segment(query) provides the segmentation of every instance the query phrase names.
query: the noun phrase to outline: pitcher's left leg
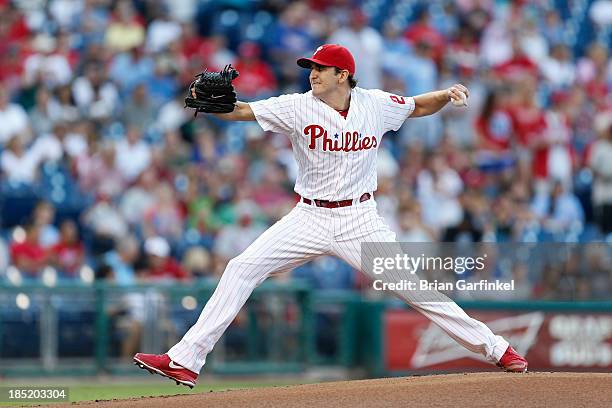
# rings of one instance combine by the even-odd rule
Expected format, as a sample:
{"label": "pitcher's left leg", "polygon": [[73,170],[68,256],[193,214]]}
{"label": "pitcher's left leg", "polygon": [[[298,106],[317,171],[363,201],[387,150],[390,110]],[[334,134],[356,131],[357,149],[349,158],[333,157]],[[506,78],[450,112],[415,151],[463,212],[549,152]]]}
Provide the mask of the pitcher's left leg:
{"label": "pitcher's left leg", "polygon": [[[436,324],[466,349],[482,355],[492,363],[498,363],[510,345],[503,337],[495,335],[484,323],[470,317],[453,301],[442,293],[435,291],[429,291],[425,299],[417,293],[407,290],[392,291],[398,295],[412,307]],[[361,271],[373,279],[381,279],[380,275],[376,275],[368,270],[363,270],[361,262],[361,244],[365,242],[380,243],[396,243],[396,237],[386,224],[383,218],[378,215],[375,205],[347,207],[346,211],[339,213],[335,225],[339,233],[335,238],[332,248],[335,255],[343,259],[355,268]],[[379,245],[376,250],[381,252],[378,256],[395,256],[397,247],[386,245]],[[394,277],[390,275],[390,279],[403,279],[401,276]]]}

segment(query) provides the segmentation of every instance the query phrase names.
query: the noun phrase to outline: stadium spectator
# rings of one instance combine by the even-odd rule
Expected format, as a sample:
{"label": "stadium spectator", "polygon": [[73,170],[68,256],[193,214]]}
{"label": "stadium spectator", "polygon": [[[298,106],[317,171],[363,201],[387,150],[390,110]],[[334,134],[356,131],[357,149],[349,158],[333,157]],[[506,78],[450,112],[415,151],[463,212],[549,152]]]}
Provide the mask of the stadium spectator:
{"label": "stadium spectator", "polygon": [[[417,95],[425,92],[429,89],[434,89],[438,81],[438,72],[433,57],[431,44],[423,40],[421,40],[414,45],[412,53],[408,54],[402,62],[401,79],[405,85],[405,92],[410,95]],[[407,121],[401,130],[405,143],[411,144],[417,139],[426,145],[426,148],[431,149],[439,142],[442,135],[442,128],[441,117],[434,115],[416,118],[411,121]]]}
{"label": "stadium spectator", "polygon": [[542,32],[545,38],[550,45],[560,44],[564,43],[565,38],[561,19],[559,13],[556,9],[550,9],[545,12],[545,16],[544,21],[542,27]]}
{"label": "stadium spectator", "polygon": [[157,115],[157,120],[154,126],[164,133],[164,131],[177,130],[182,126],[190,119],[192,115],[184,109],[184,92],[177,92],[174,96],[174,98],[168,101],[161,106]]}
{"label": "stadium spectator", "polygon": [[31,149],[38,158],[40,163],[53,162],[58,162],[64,157],[65,145],[67,142],[66,138],[68,133],[68,124],[62,121],[56,121],[53,126],[52,131],[48,133],[39,135],[31,146]]}
{"label": "stadium spectator", "polygon": [[0,155],[0,165],[3,174],[6,179],[12,182],[32,185],[36,180],[38,175],[39,161],[39,155],[32,150],[27,148],[25,144],[24,137],[20,135],[16,135],[9,140],[5,148]]}
{"label": "stadium spectator", "polygon": [[113,283],[119,286],[129,286],[136,283],[136,272],[134,266],[140,254],[140,250],[138,242],[135,237],[128,235],[118,240],[114,248],[103,256],[103,264],[108,265],[111,269],[113,273]]}
{"label": "stadium spectator", "polygon": [[539,72],[538,67],[535,63],[525,52],[518,36],[512,36],[511,46],[512,51],[510,57],[493,67],[495,75],[502,81],[519,81],[523,78],[528,76],[534,78],[538,76]]}
{"label": "stadium spectator", "polygon": [[240,72],[240,76],[234,81],[236,91],[247,101],[266,98],[271,96],[276,93],[277,89],[276,79],[269,65],[261,59],[261,50],[259,44],[252,42],[245,42],[240,45],[238,55],[238,59],[235,64],[235,68]]}
{"label": "stadium spectator", "polygon": [[533,290],[533,296],[538,299],[550,300],[559,298],[559,285],[561,274],[561,266],[559,262],[555,263],[549,262],[544,265],[540,279],[537,282]]}
{"label": "stadium spectator", "polygon": [[237,212],[237,221],[235,225],[228,225],[222,228],[219,233],[216,240],[214,250],[215,254],[220,258],[219,262],[225,264],[230,260],[245,250],[265,229],[253,221],[252,207],[244,204]]}
{"label": "stadium spectator", "polygon": [[513,164],[514,160],[513,153],[511,149],[514,136],[512,118],[509,112],[509,92],[502,89],[490,89],[485,100],[480,114],[476,121],[474,126],[477,136],[478,154],[476,158],[478,165],[482,168],[499,171]]}
{"label": "stadium spectator", "polygon": [[457,68],[462,75],[471,75],[479,69],[480,59],[478,44],[475,32],[468,27],[460,27],[453,42],[448,45],[448,51],[446,58],[451,65]]}
{"label": "stadium spectator", "polygon": [[459,198],[459,202],[461,206],[462,212],[460,216],[459,222],[447,226],[441,237],[441,242],[479,242],[484,241],[490,227],[486,222],[488,208],[486,200],[479,191],[469,190],[463,193]]}
{"label": "stadium spectator", "polygon": [[513,95],[514,97],[509,110],[512,120],[513,129],[515,134],[519,157],[519,177],[524,178],[534,177],[540,182],[545,181],[548,175],[548,170],[546,157],[549,144],[545,137],[546,122],[544,112],[537,100],[536,95],[536,80],[529,76],[523,76],[520,81],[516,83],[517,88]]}
{"label": "stadium spectator", "polygon": [[163,164],[164,168],[168,169],[171,174],[179,174],[184,173],[186,169],[189,166],[191,157],[191,150],[189,144],[184,141],[181,135],[178,131],[167,131],[164,135],[164,142],[161,154],[163,158]]}
{"label": "stadium spectator", "polygon": [[[402,77],[403,61],[406,55],[410,53],[410,47],[403,37],[400,28],[395,24],[391,22],[386,22],[382,32],[383,50],[383,54],[381,60],[383,70],[387,74],[391,74],[398,78]],[[402,88],[400,94],[404,94],[407,92]],[[383,75],[383,82],[386,76]]]}
{"label": "stadium spectator", "polygon": [[185,252],[182,259],[182,266],[189,276],[195,279],[202,279],[213,278],[212,261],[210,253],[205,249],[200,247],[192,247]]}
{"label": "stadium spectator", "polygon": [[535,62],[540,61],[549,54],[549,45],[546,40],[540,32],[539,28],[537,27],[536,22],[533,18],[527,18],[522,25],[520,33],[520,45],[525,54],[530,60]]}
{"label": "stadium spectator", "polygon": [[56,211],[53,205],[47,201],[39,201],[33,211],[32,220],[39,228],[39,243],[44,248],[48,248],[56,244],[60,238],[60,233],[54,224]]}
{"label": "stadium spectator", "polygon": [[431,47],[432,51],[431,56],[435,62],[440,63],[442,58],[445,46],[445,37],[430,23],[430,15],[427,7],[422,7],[418,14],[415,22],[408,27],[404,34],[405,39],[414,46],[420,43],[426,43]]}
{"label": "stadium spectator", "polygon": [[305,78],[300,78],[300,71],[294,69],[294,61],[298,58],[312,51],[315,42],[315,38],[310,32],[308,28],[304,17],[308,15],[308,7],[304,1],[298,1],[290,4],[282,11],[274,25],[268,37],[269,41],[267,45],[272,67],[276,69],[276,73],[279,79],[280,88],[284,91],[291,88],[295,89],[295,84],[305,80]]}
{"label": "stadium spectator", "polygon": [[595,42],[588,47],[587,54],[579,59],[576,64],[576,73],[577,81],[582,84],[588,84],[596,79],[599,73],[608,71],[608,49],[602,44]]}
{"label": "stadium spectator", "polygon": [[84,214],[83,219],[84,225],[90,230],[93,235],[90,242],[91,246],[91,252],[95,255],[99,255],[108,251],[114,246],[114,241],[120,239],[128,233],[128,226],[116,206],[108,195],[101,193],[97,198],[97,202]]}
{"label": "stadium spectator", "polygon": [[[141,343],[142,327],[145,323],[147,318],[147,295],[141,291],[132,291],[121,294],[119,298],[112,298],[107,310],[113,325],[121,334],[120,356],[126,360],[130,358]],[[103,262],[97,270],[96,277],[99,281],[103,281],[110,285],[127,287],[135,285],[139,276],[136,274],[134,266],[139,256],[139,248],[137,240],[131,236],[126,236],[117,242],[116,248],[104,255]]]}
{"label": "stadium spectator", "polygon": [[129,101],[125,105],[123,109],[123,122],[128,128],[135,127],[139,129],[142,133],[146,133],[149,128],[154,124],[156,118],[157,110],[148,97],[148,89],[146,84],[140,83],[134,87]]}
{"label": "stadium spectator", "polygon": [[77,107],[89,117],[93,119],[103,121],[109,119],[115,112],[117,108],[119,95],[116,86],[106,78],[106,74],[105,69],[101,62],[97,62],[91,61],[85,66],[83,75],[75,79],[72,86],[73,97]]}
{"label": "stadium spectator", "polygon": [[116,155],[115,160],[115,164],[121,175],[124,180],[130,183],[137,179],[142,172],[151,164],[151,151],[150,147],[142,138],[142,134],[140,129],[137,125],[133,125],[127,128],[125,138],[118,141],[115,148]]}
{"label": "stadium spectator", "polygon": [[28,113],[34,134],[40,135],[51,132],[54,122],[61,119],[61,109],[57,101],[52,96],[48,89],[44,87],[39,87],[36,93],[36,100],[35,105]]}
{"label": "stadium spectator", "polygon": [[155,191],[155,197],[153,201],[153,205],[146,210],[144,214],[142,227],[144,236],[150,237],[157,236],[162,237],[171,242],[174,242],[180,238],[183,228],[183,220],[184,216],[180,204],[173,195],[172,187],[167,183],[163,182],[158,185]]}
{"label": "stadium spectator", "polygon": [[43,268],[47,266],[48,262],[48,252],[39,244],[40,230],[40,226],[34,223],[28,223],[25,227],[25,232],[23,236],[14,237],[14,241],[11,244],[10,251],[10,255],[12,263],[26,278],[38,278],[42,272]]}
{"label": "stadium spectator", "polygon": [[190,21],[186,21],[182,23],[180,40],[178,42],[180,45],[183,56],[189,60],[198,59],[198,62],[204,66],[202,58],[206,58],[206,52],[209,46],[207,41],[201,36],[200,36],[194,23]]}
{"label": "stadium spectator", "polygon": [[380,89],[382,86],[382,76],[383,38],[378,31],[368,26],[368,16],[359,9],[352,10],[352,12],[347,25],[333,32],[328,41],[330,43],[341,44],[347,48],[354,57],[356,65],[355,70],[356,78],[358,78],[359,86],[366,89]]}
{"label": "stadium spectator", "polygon": [[21,105],[10,102],[10,96],[6,88],[0,84],[0,123],[3,123],[0,127],[0,145],[5,145],[12,137],[21,134],[29,140],[30,131],[28,115]]}
{"label": "stadium spectator", "polygon": [[119,0],[114,8],[110,24],[107,26],[105,34],[105,43],[112,51],[126,51],[134,47],[140,46],[144,44],[146,34],[143,20],[137,13],[131,1],[127,0]]}
{"label": "stadium spectator", "polygon": [[153,58],[145,53],[144,47],[135,47],[127,51],[116,54],[111,61],[109,69],[109,76],[114,82],[120,86],[121,95],[130,95],[136,86],[145,86],[142,84],[152,79],[155,65]]}
{"label": "stadium spectator", "polygon": [[126,183],[123,175],[116,165],[116,155],[115,144],[109,141],[104,142],[99,145],[95,140],[90,139],[87,152],[79,156],[77,160],[76,167],[77,177],[80,185],[83,190],[96,196],[107,196],[114,197],[120,194],[123,190]]}
{"label": "stadium spectator", "polygon": [[157,282],[166,281],[183,281],[191,278],[182,267],[170,254],[170,247],[168,243],[163,237],[157,236],[149,237],[145,242],[144,249],[147,256],[147,272],[144,278],[147,281]]}
{"label": "stadium spectator", "polygon": [[146,46],[148,51],[152,53],[158,53],[166,49],[168,45],[181,37],[181,32],[182,28],[178,21],[172,19],[169,13],[169,8],[160,2],[154,7],[156,15],[147,27],[146,33],[147,31]]}
{"label": "stadium spectator", "polygon": [[[491,12],[487,12],[487,19],[493,17],[490,22],[484,26],[481,34],[480,47],[480,55],[483,62],[488,66],[495,66],[508,60],[512,57],[513,51],[513,46],[512,25],[517,23],[512,21],[512,15],[500,16],[491,16]],[[520,22],[520,18],[517,20]]]}
{"label": "stadium spectator", "polygon": [[76,48],[74,43],[73,38],[70,32],[65,30],[63,30],[57,33],[57,42],[56,49],[55,53],[60,56],[66,59],[73,73],[75,68],[76,69],[79,62],[80,57],[80,53]]}
{"label": "stadium spectator", "polygon": [[[546,168],[546,176],[548,180],[556,180],[562,183],[566,186],[571,186],[573,174],[574,160],[574,153],[572,146],[573,131],[571,127],[570,119],[566,113],[567,99],[567,94],[560,92],[556,92],[551,97],[551,102],[548,110],[545,111],[544,118],[546,124],[543,139],[545,144],[543,147],[545,153],[542,156],[542,160],[545,160]],[[538,160],[538,156],[533,159]]]}
{"label": "stadium spectator", "polygon": [[575,66],[572,60],[569,48],[563,44],[555,44],[551,49],[549,55],[539,60],[540,62],[540,69],[545,79],[549,82],[553,89],[566,88],[572,85],[575,79]]}
{"label": "stadium spectator", "polygon": [[577,224],[581,226],[584,221],[584,212],[576,196],[567,190],[561,182],[556,182],[549,193],[543,190],[535,195],[532,205],[532,208],[535,214],[539,219],[545,229],[553,233],[566,232]]}
{"label": "stadium spectator", "polygon": [[423,210],[423,219],[425,224],[438,231],[458,224],[462,218],[462,209],[458,199],[463,189],[463,184],[459,176],[456,171],[449,167],[442,156],[438,154],[433,154],[427,162],[427,167],[418,173],[416,189],[417,193],[416,196]]}
{"label": "stadium spectator", "polygon": [[125,220],[129,223],[131,227],[136,228],[140,226],[144,219],[146,211],[155,205],[155,191],[158,181],[157,176],[154,169],[148,168],[141,173],[135,185],[127,189],[120,199],[119,206],[120,211]]}
{"label": "stadium spectator", "polygon": [[597,224],[603,233],[607,235],[612,233],[612,114],[608,113],[599,115],[595,124],[599,137],[590,150],[588,163],[593,173],[593,180],[592,199],[596,217],[595,217]]}
{"label": "stadium spectator", "polygon": [[40,34],[33,39],[33,47],[36,52],[25,59],[24,85],[27,85],[41,82],[48,87],[52,88],[58,85],[64,85],[70,82],[72,75],[72,68],[66,56],[56,52],[57,48],[57,39],[45,34]]}
{"label": "stadium spectator", "polygon": [[75,16],[74,25],[73,27],[74,31],[81,34],[81,43],[83,48],[87,48],[90,44],[97,43],[103,43],[106,29],[110,18],[110,13],[103,2],[87,0],[84,3],[82,11]]}
{"label": "stadium spectator", "polygon": [[154,106],[159,106],[171,100],[178,90],[178,85],[176,77],[177,73],[176,71],[177,67],[175,63],[169,55],[161,54],[156,58],[153,76],[149,85],[149,93]]}
{"label": "stadium spectator", "polygon": [[62,275],[67,278],[76,278],[80,268],[84,265],[85,255],[85,248],[79,236],[76,223],[72,220],[64,220],[60,226],[60,237],[58,242],[50,248],[50,252],[51,262]]}
{"label": "stadium spectator", "polygon": [[78,120],[81,116],[79,111],[77,107],[72,94],[72,90],[70,85],[66,85],[64,86],[60,86],[56,88],[55,92],[58,104],[59,104],[59,119],[66,121],[73,121]]}
{"label": "stadium spectator", "polygon": [[398,241],[403,242],[435,242],[436,238],[436,234],[434,230],[423,223],[421,206],[416,202],[412,202],[399,210],[399,220],[400,230],[397,236]]}

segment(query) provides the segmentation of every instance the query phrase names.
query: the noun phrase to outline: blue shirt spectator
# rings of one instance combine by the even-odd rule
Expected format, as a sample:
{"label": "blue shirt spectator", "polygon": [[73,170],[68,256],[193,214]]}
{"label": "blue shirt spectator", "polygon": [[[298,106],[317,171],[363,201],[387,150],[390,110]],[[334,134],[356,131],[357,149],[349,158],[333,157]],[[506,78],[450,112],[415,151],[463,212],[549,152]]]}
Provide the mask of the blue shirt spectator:
{"label": "blue shirt spectator", "polygon": [[114,273],[115,281],[118,286],[129,286],[136,283],[136,276],[134,267],[134,263],[137,259],[139,255],[139,248],[138,243],[135,238],[128,236],[119,241],[115,250],[108,252],[104,257],[104,263],[111,267]]}

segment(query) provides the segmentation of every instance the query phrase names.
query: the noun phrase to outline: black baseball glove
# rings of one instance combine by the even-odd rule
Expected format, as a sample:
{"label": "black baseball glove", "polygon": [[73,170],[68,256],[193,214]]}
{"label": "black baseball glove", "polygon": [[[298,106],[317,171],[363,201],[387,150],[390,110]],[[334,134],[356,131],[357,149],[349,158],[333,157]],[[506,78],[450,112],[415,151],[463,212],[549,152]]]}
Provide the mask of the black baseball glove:
{"label": "black baseball glove", "polygon": [[221,72],[208,72],[207,70],[197,75],[195,80],[190,84],[185,102],[185,107],[191,108],[195,109],[195,117],[199,112],[212,113],[228,113],[233,111],[237,100],[235,91],[231,81],[240,75],[230,64],[225,67]]}

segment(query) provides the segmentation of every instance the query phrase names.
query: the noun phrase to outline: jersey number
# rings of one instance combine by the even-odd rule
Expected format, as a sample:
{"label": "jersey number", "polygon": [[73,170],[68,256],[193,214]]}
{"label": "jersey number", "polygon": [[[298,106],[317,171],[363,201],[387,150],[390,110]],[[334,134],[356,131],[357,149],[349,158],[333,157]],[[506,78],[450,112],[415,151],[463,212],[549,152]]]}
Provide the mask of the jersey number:
{"label": "jersey number", "polygon": [[405,104],[405,102],[404,97],[400,97],[395,95],[390,95],[391,100],[399,104]]}

